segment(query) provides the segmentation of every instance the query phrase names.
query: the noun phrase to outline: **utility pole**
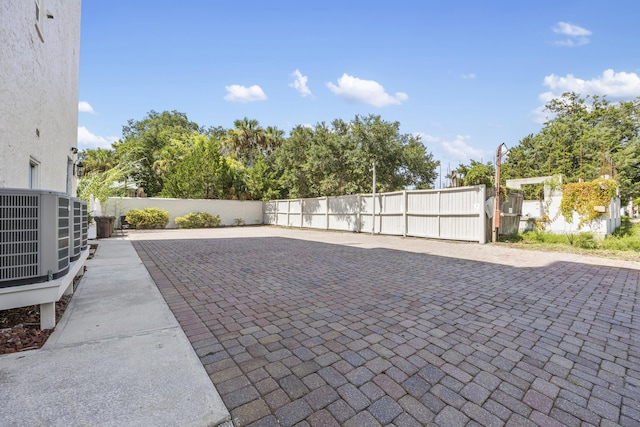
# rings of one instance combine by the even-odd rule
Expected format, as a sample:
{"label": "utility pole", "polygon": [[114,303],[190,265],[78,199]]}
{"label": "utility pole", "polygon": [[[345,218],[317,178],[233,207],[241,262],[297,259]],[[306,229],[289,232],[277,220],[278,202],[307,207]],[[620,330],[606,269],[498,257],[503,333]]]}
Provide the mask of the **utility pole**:
{"label": "utility pole", "polygon": [[498,232],[501,224],[500,197],[500,174],[501,166],[502,148],[504,144],[500,144],[497,149],[496,159],[495,182],[495,206],[493,222],[493,227],[492,240],[497,243],[498,237]]}

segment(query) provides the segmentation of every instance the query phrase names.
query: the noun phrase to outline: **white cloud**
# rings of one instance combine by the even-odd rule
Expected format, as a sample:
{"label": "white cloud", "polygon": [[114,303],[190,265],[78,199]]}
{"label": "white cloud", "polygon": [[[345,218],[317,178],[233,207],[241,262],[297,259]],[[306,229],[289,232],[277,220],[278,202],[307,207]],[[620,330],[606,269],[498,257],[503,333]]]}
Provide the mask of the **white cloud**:
{"label": "white cloud", "polygon": [[87,128],[83,126],[78,126],[77,137],[78,148],[82,150],[83,149],[110,148],[112,143],[118,140],[118,137],[110,136],[112,137],[103,137],[92,134]]}
{"label": "white cloud", "polygon": [[561,22],[563,21],[557,23],[553,30],[556,33],[566,35],[573,37],[586,36],[591,36],[592,32],[582,27],[565,22]]}
{"label": "white cloud", "polygon": [[78,111],[82,113],[86,113],[95,114],[95,112],[93,108],[88,102],[84,101],[80,101],[78,105]]}
{"label": "white cloud", "polygon": [[554,45],[560,47],[575,47],[584,45],[589,43],[592,32],[582,27],[565,22],[559,22],[552,28],[553,32],[568,37],[565,39],[553,42]]}
{"label": "white cloud", "polygon": [[292,75],[296,78],[293,83],[289,84],[290,87],[292,87],[298,91],[302,97],[304,97],[312,95],[311,91],[307,86],[308,77],[301,74],[301,73],[297,68]]}
{"label": "white cloud", "polygon": [[226,100],[232,102],[236,102],[245,103],[266,100],[267,97],[260,86],[256,85],[251,86],[247,87],[239,85],[224,86],[228,93],[224,98]]}
{"label": "white cloud", "polygon": [[490,158],[491,154],[487,151],[482,149],[478,149],[471,146],[466,142],[472,138],[468,135],[457,135],[453,141],[441,141],[441,144],[447,154],[451,156],[456,161],[463,164],[468,164],[471,159],[478,161],[488,161],[485,159]]}
{"label": "white cloud", "polygon": [[416,132],[412,134],[414,135],[412,136],[417,137],[423,142],[429,142],[427,143],[435,142],[439,142],[440,138],[433,136],[420,132]]}
{"label": "white cloud", "polygon": [[567,91],[571,91],[585,95],[587,94],[596,95],[605,95],[615,98],[635,97],[640,95],[640,77],[634,73],[620,72],[616,73],[613,69],[608,69],[603,72],[601,76],[587,80],[576,78],[572,73],[564,77],[560,77],[553,74],[545,77],[543,84],[551,89],[551,93],[557,95]]}
{"label": "white cloud", "polygon": [[476,77],[477,76],[473,73],[468,73],[470,74],[463,74],[462,77],[464,79],[475,79]]}
{"label": "white cloud", "polygon": [[408,99],[408,95],[403,92],[396,92],[393,96],[386,93],[384,87],[377,82],[372,80],[364,80],[345,74],[338,79],[338,85],[334,85],[332,82],[327,83],[327,87],[335,94],[345,98],[350,101],[361,102],[376,107],[383,107],[389,105],[400,105]]}
{"label": "white cloud", "polygon": [[[589,80],[578,78],[571,74],[562,77],[552,74],[544,77],[543,85],[548,87],[549,90],[540,94],[539,99],[541,103],[545,104],[551,100],[559,97],[566,92],[574,92],[583,97],[587,95],[592,95],[607,96],[608,99],[621,99],[634,98],[640,95],[640,77],[637,73],[616,72],[612,69],[607,69],[601,75]],[[533,121],[537,123],[544,123],[548,118],[548,113],[544,111],[544,105],[543,105],[532,111]]]}
{"label": "white cloud", "polygon": [[472,138],[468,135],[456,135],[454,139],[450,140],[440,137],[418,132],[412,135],[420,138],[423,143],[427,146],[428,151],[431,151],[436,159],[441,161],[441,164],[445,165],[449,164],[454,167],[458,164],[469,164],[471,159],[485,162],[492,159],[492,153],[486,150],[474,148],[467,142]]}

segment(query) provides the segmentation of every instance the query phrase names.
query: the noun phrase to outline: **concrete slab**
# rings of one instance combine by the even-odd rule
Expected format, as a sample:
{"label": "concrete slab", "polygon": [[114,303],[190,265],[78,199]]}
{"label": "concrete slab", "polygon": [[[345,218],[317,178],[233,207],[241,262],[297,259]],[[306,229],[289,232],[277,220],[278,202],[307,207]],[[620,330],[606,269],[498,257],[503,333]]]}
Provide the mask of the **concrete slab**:
{"label": "concrete slab", "polygon": [[[86,273],[86,279],[90,286],[86,286],[82,293],[74,296],[74,304],[70,308],[73,312],[73,316],[68,317],[65,325],[58,329],[59,333],[55,334],[48,340],[47,345],[66,345],[70,344],[142,333],[159,329],[177,327],[178,323],[154,285],[150,280],[147,272],[142,265],[109,267],[91,265]],[[117,268],[117,274],[113,273]]]}
{"label": "concrete slab", "polygon": [[41,350],[0,356],[0,425],[32,425],[65,426],[81,425],[126,426],[172,425],[201,426],[229,425],[230,415],[190,344],[129,242],[125,239],[101,240],[95,258],[87,262],[88,270],[56,330]]}

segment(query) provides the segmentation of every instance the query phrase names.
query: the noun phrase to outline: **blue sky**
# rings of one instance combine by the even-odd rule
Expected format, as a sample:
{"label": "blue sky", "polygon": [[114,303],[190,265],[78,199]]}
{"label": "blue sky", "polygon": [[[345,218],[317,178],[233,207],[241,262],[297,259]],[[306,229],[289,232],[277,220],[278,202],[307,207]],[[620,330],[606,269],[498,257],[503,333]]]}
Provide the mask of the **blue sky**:
{"label": "blue sky", "polygon": [[288,133],[295,125],[313,125],[339,118],[348,121],[358,115],[379,114],[384,120],[401,122],[401,133],[419,134],[427,148],[442,164],[442,173],[470,159],[492,161],[498,144],[513,146],[526,135],[540,131],[545,115],[541,108],[546,101],[566,91],[603,95],[614,101],[640,96],[640,61],[638,55],[640,2],[633,0],[500,1],[453,0],[335,1],[155,0],[83,0],[82,9],[78,142],[80,148],[107,147],[120,136],[127,119],[142,120],[149,111],[178,110],[202,126],[233,127],[234,120],[245,117],[258,120],[263,127],[275,126]]}

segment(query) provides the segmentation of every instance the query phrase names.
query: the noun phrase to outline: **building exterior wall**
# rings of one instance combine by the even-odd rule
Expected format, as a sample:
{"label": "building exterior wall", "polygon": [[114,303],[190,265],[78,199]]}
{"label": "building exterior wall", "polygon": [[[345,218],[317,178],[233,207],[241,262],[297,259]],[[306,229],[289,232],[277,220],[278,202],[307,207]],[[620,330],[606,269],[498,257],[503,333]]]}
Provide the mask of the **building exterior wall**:
{"label": "building exterior wall", "polygon": [[[77,144],[78,98],[81,0],[1,0],[0,5],[0,150],[0,187],[15,188],[38,188],[76,195],[76,180],[73,174],[73,164],[78,156],[71,151]],[[40,19],[36,19],[38,7]]]}

